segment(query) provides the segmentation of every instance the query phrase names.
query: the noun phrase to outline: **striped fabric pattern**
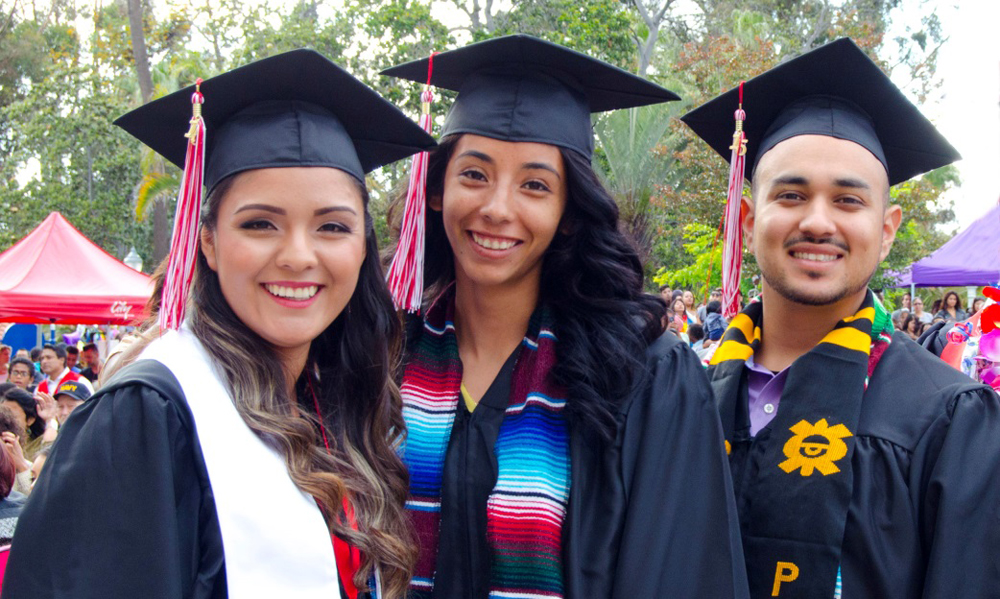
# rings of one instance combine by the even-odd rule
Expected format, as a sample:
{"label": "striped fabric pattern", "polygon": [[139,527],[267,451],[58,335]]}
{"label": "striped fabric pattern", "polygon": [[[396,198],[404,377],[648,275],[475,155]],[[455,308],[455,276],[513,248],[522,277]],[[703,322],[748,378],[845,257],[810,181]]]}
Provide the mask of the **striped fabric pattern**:
{"label": "striped fabric pattern", "polygon": [[[498,480],[487,501],[487,535],[493,558],[490,597],[517,599],[540,598],[559,598],[563,596],[562,553],[562,526],[567,508],[571,476],[568,425],[562,412],[565,405],[565,391],[550,382],[548,374],[554,365],[556,337],[546,325],[548,312],[541,310],[533,316],[513,373],[510,400],[494,449],[498,463]],[[401,391],[408,434],[402,453],[411,477],[407,507],[419,538],[420,554],[409,597],[416,599],[432,597],[440,527],[441,490],[445,456],[460,398],[462,374],[452,317],[453,300],[449,293],[427,313],[421,338],[405,369]]]}
{"label": "striped fabric pattern", "polygon": [[555,363],[555,335],[543,328],[535,338],[526,336],[515,372],[511,398],[495,447],[498,463],[498,479],[487,505],[488,522],[487,534],[493,553],[493,585],[490,596],[515,599],[554,598],[563,596],[563,582],[561,562],[561,531],[567,508],[570,484],[569,434],[567,423],[561,412],[565,405],[564,393],[547,382],[547,374]]}
{"label": "striped fabric pattern", "polygon": [[[866,391],[870,378],[884,353],[892,341],[893,326],[891,316],[874,294],[869,291],[861,308],[852,316],[842,319],[820,342],[839,346],[866,354],[868,361],[864,385]],[[719,348],[710,362],[715,365],[728,360],[746,361],[759,348],[762,338],[760,324],[763,312],[762,302],[757,301],[750,304],[734,318],[725,332]],[[836,581],[832,595],[832,599],[842,599],[842,567],[838,565]]]}
{"label": "striped fabric pattern", "polygon": [[453,323],[449,313],[447,319],[437,328],[425,321],[423,332],[414,356],[406,366],[400,391],[403,402],[403,414],[408,431],[401,455],[410,475],[410,490],[406,505],[421,549],[411,585],[411,598],[431,597],[436,557],[436,551],[426,551],[430,546],[436,549],[440,526],[442,476],[445,456],[458,403],[462,375]]}

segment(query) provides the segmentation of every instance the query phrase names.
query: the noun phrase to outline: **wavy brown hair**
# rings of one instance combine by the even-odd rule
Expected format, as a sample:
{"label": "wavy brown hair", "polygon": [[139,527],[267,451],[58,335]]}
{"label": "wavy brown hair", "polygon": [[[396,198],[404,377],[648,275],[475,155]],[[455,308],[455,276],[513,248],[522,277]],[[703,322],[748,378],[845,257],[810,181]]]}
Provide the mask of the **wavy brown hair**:
{"label": "wavy brown hair", "polygon": [[[644,356],[647,346],[664,332],[661,320],[665,307],[662,299],[644,293],[642,265],[635,244],[621,231],[618,206],[595,174],[589,159],[576,151],[560,148],[566,175],[567,204],[559,227],[543,258],[539,301],[552,308],[557,336],[557,362],[552,371],[555,382],[568,389],[567,413],[587,432],[609,441],[617,432],[616,412],[638,380],[646,375]],[[424,303],[433,300],[454,280],[454,256],[444,228],[442,212],[428,208],[425,213]],[[446,169],[462,134],[445,136],[428,156],[426,198],[443,197]],[[398,194],[389,212],[397,236],[406,194]]]}
{"label": "wavy brown hair", "polygon": [[[285,375],[275,350],[237,317],[223,296],[217,276],[200,251],[185,320],[211,356],[227,384],[235,406],[247,425],[285,460],[290,477],[299,488],[319,500],[330,531],[360,550],[365,558],[353,581],[361,590],[367,586],[374,566],[378,568],[384,598],[404,598],[416,557],[416,545],[403,507],[407,492],[407,473],[395,449],[404,432],[399,391],[390,377],[398,362],[402,326],[384,282],[366,188],[358,184],[365,208],[366,254],[355,291],[344,311],[313,341],[305,371],[297,382],[298,398],[287,398]],[[215,231],[220,203],[232,185],[232,177],[220,183],[208,198],[201,225],[210,233]],[[158,331],[153,324],[146,325],[140,342],[128,348],[119,364],[129,363]],[[342,508],[345,496],[353,507],[358,529],[352,528]],[[311,392],[315,390],[321,413],[317,415]],[[320,431],[325,429],[330,446],[328,454]],[[156,323],[155,312],[147,322]]]}

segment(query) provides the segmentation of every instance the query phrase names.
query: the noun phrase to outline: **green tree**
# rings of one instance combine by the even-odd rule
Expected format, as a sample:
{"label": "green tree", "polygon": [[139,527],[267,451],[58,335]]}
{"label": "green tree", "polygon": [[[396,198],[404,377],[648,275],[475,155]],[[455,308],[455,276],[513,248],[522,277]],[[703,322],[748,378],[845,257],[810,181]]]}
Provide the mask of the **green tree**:
{"label": "green tree", "polygon": [[[746,2],[731,0],[695,0],[699,18],[676,21],[661,35],[660,70],[675,69],[679,91],[692,108],[787,59],[843,36],[851,37],[888,72],[909,75],[909,83],[903,86],[922,102],[938,87],[935,71],[937,51],[943,41],[938,20],[931,12],[922,16],[919,27],[891,40],[885,36],[895,10],[926,11],[925,6],[904,0],[847,0],[839,4],[826,0],[753,0]],[[681,232],[687,224],[700,224],[714,231],[720,224],[725,203],[728,164],[677,120],[671,126],[672,151],[664,154],[673,159],[673,167],[649,206],[661,214],[651,220],[665,223],[651,251],[654,271],[677,273],[694,263],[690,254],[678,250],[687,244]],[[943,192],[958,183],[951,169],[894,187],[893,198],[904,206],[905,221],[895,248],[883,267],[895,268],[926,255],[946,239],[937,231],[954,217]],[[745,259],[744,277],[755,273],[755,263]],[[881,284],[881,269],[872,284]]]}

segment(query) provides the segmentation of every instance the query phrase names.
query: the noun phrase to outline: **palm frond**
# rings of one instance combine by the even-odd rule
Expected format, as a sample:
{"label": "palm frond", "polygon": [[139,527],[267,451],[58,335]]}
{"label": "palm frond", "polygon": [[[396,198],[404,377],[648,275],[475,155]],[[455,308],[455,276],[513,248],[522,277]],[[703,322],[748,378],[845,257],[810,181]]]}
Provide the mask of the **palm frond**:
{"label": "palm frond", "polygon": [[135,212],[137,221],[142,221],[150,206],[157,200],[164,197],[176,194],[180,183],[180,176],[175,173],[147,172],[137,187]]}

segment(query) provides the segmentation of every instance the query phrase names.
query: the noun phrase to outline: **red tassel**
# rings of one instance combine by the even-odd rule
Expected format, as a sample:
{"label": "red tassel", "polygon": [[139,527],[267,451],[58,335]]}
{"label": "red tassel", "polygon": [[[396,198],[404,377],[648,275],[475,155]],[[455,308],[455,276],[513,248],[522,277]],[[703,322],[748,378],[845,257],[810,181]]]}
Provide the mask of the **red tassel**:
{"label": "red tassel", "polygon": [[745,157],[747,140],[743,131],[743,125],[746,115],[742,108],[743,92],[743,81],[739,87],[739,106],[734,115],[736,126],[733,139],[728,191],[724,219],[724,245],[722,270],[723,316],[729,320],[739,313],[738,295],[740,288],[742,262],[743,244],[740,216],[745,170]]}
{"label": "red tassel", "polygon": [[[407,194],[397,249],[387,275],[387,284],[396,306],[409,312],[420,312],[423,290],[425,239],[426,183],[428,152],[421,152],[413,157]],[[421,116],[418,124],[430,134],[432,123],[430,108],[433,98],[430,86],[435,52],[429,57],[428,79],[421,97]]]}
{"label": "red tassel", "polygon": [[188,132],[185,136],[188,140],[182,183],[178,193],[168,264],[165,274],[159,318],[160,330],[178,329],[184,318],[188,291],[194,271],[196,254],[198,250],[198,229],[204,182],[205,137],[206,131],[201,109],[205,99],[200,92],[201,78],[196,81],[196,90],[192,96],[193,114]]}

